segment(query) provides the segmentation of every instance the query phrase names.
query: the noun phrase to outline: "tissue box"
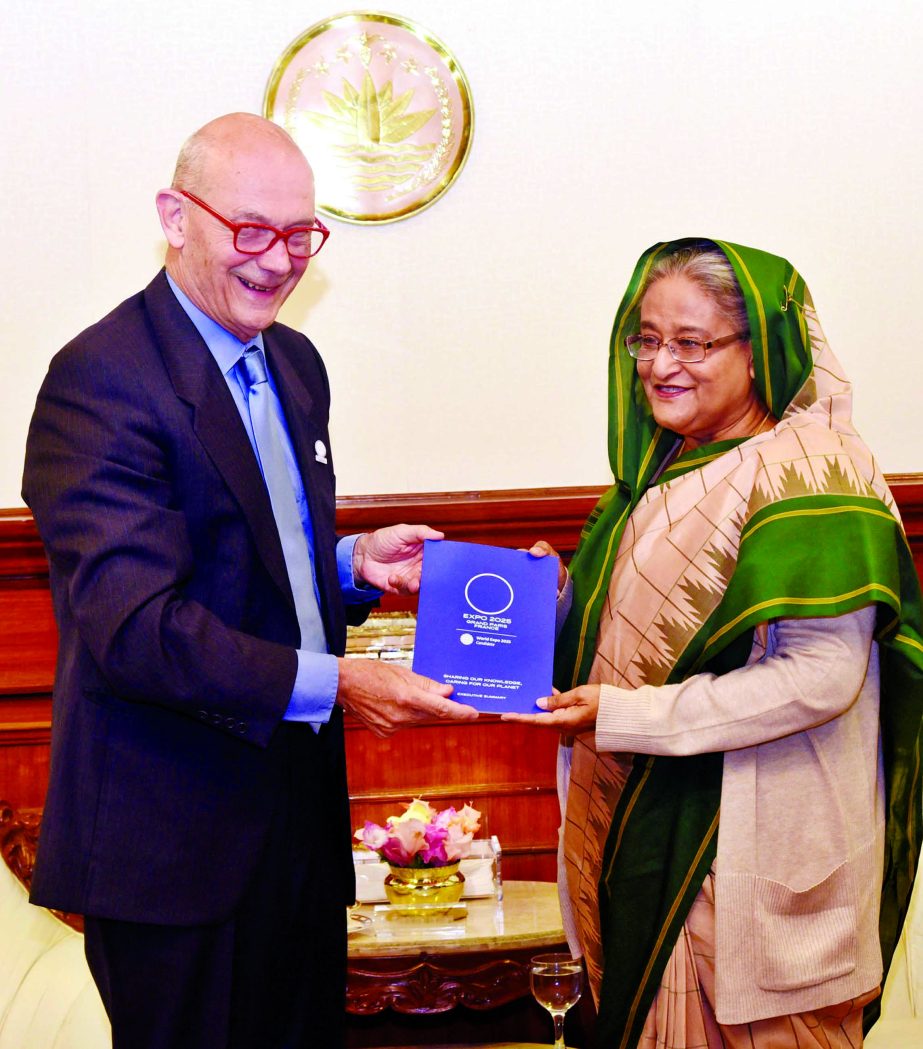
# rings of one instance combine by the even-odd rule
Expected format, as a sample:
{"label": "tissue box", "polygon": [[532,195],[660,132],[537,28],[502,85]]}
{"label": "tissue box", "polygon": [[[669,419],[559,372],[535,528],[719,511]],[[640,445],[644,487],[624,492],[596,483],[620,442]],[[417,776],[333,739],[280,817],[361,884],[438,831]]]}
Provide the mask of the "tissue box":
{"label": "tissue box", "polygon": [[[460,870],[465,878],[464,899],[469,899],[493,896],[502,897],[502,883],[500,871],[501,850],[498,839],[494,836],[489,839],[473,840],[470,854],[460,862]],[[353,849],[356,878],[356,898],[359,903],[379,903],[387,900],[384,888],[384,879],[389,870],[387,863],[380,861],[376,853],[361,849]]]}

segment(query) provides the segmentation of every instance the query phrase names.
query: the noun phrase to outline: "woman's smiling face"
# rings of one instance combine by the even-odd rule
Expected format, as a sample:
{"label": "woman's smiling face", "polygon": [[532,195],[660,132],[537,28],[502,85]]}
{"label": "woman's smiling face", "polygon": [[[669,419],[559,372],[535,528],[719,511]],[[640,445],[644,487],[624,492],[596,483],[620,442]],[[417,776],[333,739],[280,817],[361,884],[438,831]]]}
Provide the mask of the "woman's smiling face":
{"label": "woman's smiling face", "polygon": [[[753,435],[765,417],[765,409],[754,386],[752,352],[749,342],[735,341],[724,346],[708,350],[704,361],[685,364],[675,360],[663,344],[651,361],[637,361],[637,370],[657,424],[681,435],[690,448],[720,440]],[[641,306],[641,333],[655,336],[664,342],[681,337],[692,338],[705,342],[725,336],[734,331],[733,323],[722,313],[714,299],[696,283],[681,274],[657,279],[645,293]]]}

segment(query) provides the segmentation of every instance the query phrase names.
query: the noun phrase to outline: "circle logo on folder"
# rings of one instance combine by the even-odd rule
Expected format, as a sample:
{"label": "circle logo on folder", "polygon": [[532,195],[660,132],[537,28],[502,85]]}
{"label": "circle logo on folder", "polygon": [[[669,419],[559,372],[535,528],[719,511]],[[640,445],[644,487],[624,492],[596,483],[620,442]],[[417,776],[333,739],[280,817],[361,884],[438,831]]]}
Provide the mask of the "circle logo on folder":
{"label": "circle logo on folder", "polygon": [[481,573],[472,577],[466,585],[464,594],[467,604],[475,611],[484,615],[500,615],[512,605],[514,598],[513,586],[504,578],[494,573]]}

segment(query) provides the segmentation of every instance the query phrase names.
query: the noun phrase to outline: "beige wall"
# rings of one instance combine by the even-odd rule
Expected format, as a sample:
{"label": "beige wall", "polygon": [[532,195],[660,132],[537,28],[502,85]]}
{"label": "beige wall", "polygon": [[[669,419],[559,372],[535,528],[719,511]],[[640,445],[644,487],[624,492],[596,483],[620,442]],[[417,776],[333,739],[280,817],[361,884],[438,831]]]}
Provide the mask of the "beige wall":
{"label": "beige wall", "polygon": [[[472,84],[477,116],[473,150],[459,181],[434,207],[406,221],[375,228],[335,223],[331,242],[284,311],[283,319],[309,333],[325,354],[335,393],[333,428],[340,493],[602,484],[609,478],[605,450],[606,353],[612,315],[638,253],[657,239],[702,233],[766,248],[791,258],[807,278],[829,337],[857,386],[856,420],[888,472],[921,470],[919,313],[920,173],[923,168],[923,6],[908,2],[696,0],[537,2],[395,0],[384,8],[419,20],[453,48]],[[2,266],[0,361],[0,506],[18,505],[20,463],[30,408],[50,357],[63,342],[149,280],[163,252],[152,194],[169,179],[176,150],[185,134],[224,110],[259,110],[266,80],[280,51],[311,23],[344,8],[295,0],[161,0],[157,3],[35,1],[4,4],[0,21]]]}

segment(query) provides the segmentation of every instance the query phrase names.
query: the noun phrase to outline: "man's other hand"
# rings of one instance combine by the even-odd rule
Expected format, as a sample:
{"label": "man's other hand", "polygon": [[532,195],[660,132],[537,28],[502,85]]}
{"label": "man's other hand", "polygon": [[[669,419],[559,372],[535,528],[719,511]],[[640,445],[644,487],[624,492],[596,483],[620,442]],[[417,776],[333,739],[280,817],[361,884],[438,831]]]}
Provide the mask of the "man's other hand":
{"label": "man's other hand", "polygon": [[355,578],[385,592],[399,594],[414,594],[419,592],[424,540],[442,540],[445,534],[424,525],[398,524],[361,535],[355,545],[353,553],[353,569]]}
{"label": "man's other hand", "polygon": [[339,681],[336,702],[379,737],[389,736],[402,727],[432,720],[476,720],[479,714],[474,708],[451,700],[452,687],[400,667],[373,660],[359,658],[339,660]]}

